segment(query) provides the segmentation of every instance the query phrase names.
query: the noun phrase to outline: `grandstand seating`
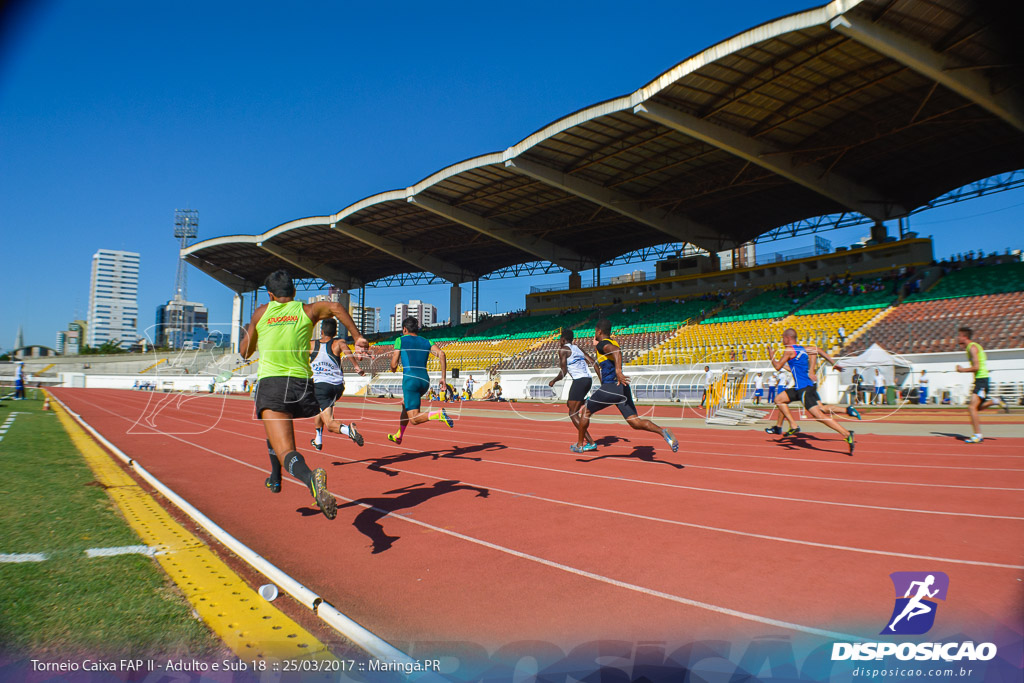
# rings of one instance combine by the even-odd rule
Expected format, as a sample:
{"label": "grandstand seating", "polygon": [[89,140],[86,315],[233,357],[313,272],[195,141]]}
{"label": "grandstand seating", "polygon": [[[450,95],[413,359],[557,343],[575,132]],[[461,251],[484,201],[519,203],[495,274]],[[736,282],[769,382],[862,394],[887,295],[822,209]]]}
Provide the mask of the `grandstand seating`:
{"label": "grandstand seating", "polygon": [[637,356],[630,364],[696,364],[716,362],[767,360],[767,345],[777,350],[781,345],[781,334],[787,328],[794,327],[801,342],[818,346],[832,352],[837,351],[839,342],[838,329],[843,325],[848,335],[852,335],[881,312],[884,308],[873,308],[804,315],[792,315],[778,320],[758,319],[691,325],[685,327],[662,343]]}
{"label": "grandstand seating", "polygon": [[956,341],[958,326],[972,327],[975,339],[988,349],[1024,347],[1024,291],[971,297],[947,298],[906,303],[897,307],[892,313],[845,349],[845,353],[856,354],[876,342],[888,351],[902,354],[917,353],[951,352],[961,350]]}
{"label": "grandstand seating", "polygon": [[926,301],[993,294],[1024,291],[1024,261],[1000,264],[980,266],[971,266],[945,275],[930,289],[926,292],[911,295],[906,301]]}
{"label": "grandstand seating", "polygon": [[762,319],[771,319],[784,317],[800,305],[803,300],[799,296],[784,290],[766,290],[741,304],[737,307],[728,307],[704,320],[703,324],[724,323]]}

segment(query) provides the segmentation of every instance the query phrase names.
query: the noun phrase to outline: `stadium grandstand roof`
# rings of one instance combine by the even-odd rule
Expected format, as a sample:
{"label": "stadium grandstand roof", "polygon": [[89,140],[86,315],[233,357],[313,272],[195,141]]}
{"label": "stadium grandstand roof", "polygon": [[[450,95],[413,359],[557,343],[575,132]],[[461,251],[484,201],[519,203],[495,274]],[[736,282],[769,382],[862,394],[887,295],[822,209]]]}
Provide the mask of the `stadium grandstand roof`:
{"label": "stadium grandstand roof", "polygon": [[1005,27],[999,3],[958,0],[838,0],[827,5],[776,19],[727,39],[683,61],[638,90],[567,115],[503,151],[472,158],[440,170],[412,186],[367,197],[332,215],[296,219],[263,233],[212,238],[182,250],[184,259],[239,293],[256,289],[268,273],[280,267],[350,290],[398,273],[427,272],[454,283],[471,281],[503,267],[542,259],[572,271],[588,270],[627,251],[669,242],[684,242],[712,251],[731,248],[778,226],[814,216],[850,211],[880,221],[898,218],[943,193],[979,179],[1020,168],[1024,159],[1024,68],[1000,33]]}

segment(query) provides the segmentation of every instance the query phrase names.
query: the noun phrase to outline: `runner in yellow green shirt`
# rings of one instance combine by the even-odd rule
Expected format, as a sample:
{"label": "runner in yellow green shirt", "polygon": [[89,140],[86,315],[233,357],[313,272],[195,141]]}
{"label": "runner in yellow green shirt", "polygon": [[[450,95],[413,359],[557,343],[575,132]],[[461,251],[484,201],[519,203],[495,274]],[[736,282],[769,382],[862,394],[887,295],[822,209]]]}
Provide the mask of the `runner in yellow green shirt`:
{"label": "runner in yellow green shirt", "polygon": [[984,440],[981,433],[979,412],[994,405],[1001,407],[1005,412],[1009,412],[1008,407],[1003,398],[990,398],[989,373],[987,365],[987,354],[980,344],[971,340],[973,334],[970,327],[959,327],[958,332],[958,343],[966,349],[969,366],[957,366],[957,372],[969,372],[974,373],[974,383],[969,405],[969,412],[974,434],[965,441],[969,443],[980,443]]}
{"label": "runner in yellow green shirt", "polygon": [[[311,470],[295,447],[292,419],[316,417],[321,411],[315,396],[308,350],[314,323],[333,317],[338,318],[355,339],[356,355],[365,357],[368,346],[346,309],[337,302],[321,302],[306,304],[294,300],[295,289],[289,272],[282,269],[270,274],[264,282],[271,301],[255,309],[241,344],[241,353],[246,359],[258,350],[260,355],[258,383],[255,393],[257,417],[263,421],[270,451],[271,472],[264,485],[273,493],[280,493],[282,464],[288,472],[307,485],[321,511],[331,520],[336,516],[336,501],[326,488],[326,471],[322,468]],[[341,421],[330,419],[326,425],[329,430],[340,434]]]}

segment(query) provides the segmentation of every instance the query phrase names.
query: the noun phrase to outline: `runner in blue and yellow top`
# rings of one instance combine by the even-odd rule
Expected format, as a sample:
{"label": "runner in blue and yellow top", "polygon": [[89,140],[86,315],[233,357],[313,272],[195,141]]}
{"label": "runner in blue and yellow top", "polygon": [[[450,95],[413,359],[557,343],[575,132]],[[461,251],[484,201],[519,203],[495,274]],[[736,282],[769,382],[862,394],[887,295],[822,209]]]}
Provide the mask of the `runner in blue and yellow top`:
{"label": "runner in blue and yellow top", "polygon": [[610,405],[615,405],[632,429],[647,431],[660,434],[675,453],[679,445],[670,430],[662,428],[651,421],[638,416],[629,385],[631,379],[623,374],[621,354],[618,343],[611,337],[611,323],[606,318],[597,322],[595,331],[596,369],[602,385],[593,393],[583,409],[578,424],[578,442],[569,446],[572,452],[582,453],[586,451],[587,432],[592,414]]}
{"label": "runner in blue and yellow top", "polygon": [[390,368],[392,372],[397,371],[400,362],[403,368],[403,400],[399,432],[388,434],[388,440],[400,445],[408,425],[420,424],[429,420],[444,421],[450,429],[455,424],[443,409],[435,413],[421,413],[421,399],[430,387],[430,383],[426,365],[431,353],[439,359],[441,374],[439,393],[443,393],[446,386],[446,361],[444,352],[437,346],[419,336],[419,320],[410,316],[403,320],[403,336],[396,340],[391,359]]}
{"label": "runner in blue and yellow top", "polygon": [[842,369],[824,350],[811,345],[797,345],[797,334],[794,328],[788,328],[783,332],[782,339],[785,348],[779,360],[774,358],[774,350],[768,346],[768,358],[777,372],[788,363],[796,385],[776,395],[775,404],[781,413],[776,425],[765,430],[770,434],[782,434],[781,423],[784,418],[790,422],[790,428],[783,436],[794,436],[800,434],[800,429],[788,406],[791,401],[801,401],[808,412],[817,420],[842,435],[849,447],[849,455],[853,455],[854,447],[854,433],[847,430],[834,420],[823,413],[820,399],[817,392],[816,375],[816,360],[819,356],[837,369]]}
{"label": "runner in blue and yellow top", "polygon": [[[241,344],[241,355],[247,359],[258,350],[260,355],[258,381],[255,396],[257,417],[263,421],[268,443],[272,471],[264,483],[272,493],[281,491],[282,466],[292,475],[307,485],[321,511],[331,520],[336,516],[336,501],[326,487],[326,472],[322,467],[311,471],[303,457],[295,448],[293,419],[315,417],[322,412],[315,396],[308,349],[313,325],[321,320],[336,316],[353,335],[357,354],[365,356],[368,346],[367,341],[360,334],[347,310],[340,304],[333,302],[306,304],[294,300],[295,290],[290,274],[282,269],[269,275],[264,282],[271,301],[255,309]],[[340,434],[341,421],[328,419],[326,428]]]}
{"label": "runner in blue and yellow top", "polygon": [[984,440],[981,433],[979,412],[994,405],[1001,407],[1005,412],[1009,412],[1008,406],[1002,398],[990,398],[990,376],[987,364],[987,354],[980,344],[971,340],[973,333],[970,327],[959,327],[958,332],[958,343],[965,348],[970,366],[957,366],[957,372],[969,372],[974,374],[974,382],[969,407],[970,418],[974,433],[970,438],[966,439],[966,443],[980,443]]}

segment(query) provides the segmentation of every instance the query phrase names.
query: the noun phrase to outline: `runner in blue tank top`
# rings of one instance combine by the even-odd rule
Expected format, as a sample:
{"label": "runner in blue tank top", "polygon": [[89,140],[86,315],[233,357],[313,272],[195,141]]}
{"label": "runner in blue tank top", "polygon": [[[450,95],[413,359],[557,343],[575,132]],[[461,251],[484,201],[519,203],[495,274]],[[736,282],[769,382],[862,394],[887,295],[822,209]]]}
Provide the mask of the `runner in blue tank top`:
{"label": "runner in blue tank top", "polygon": [[455,427],[453,422],[443,409],[436,413],[420,413],[423,394],[430,388],[427,364],[430,354],[439,358],[441,373],[440,387],[447,386],[446,377],[447,371],[445,354],[440,348],[419,336],[419,320],[410,316],[403,320],[403,335],[395,343],[395,349],[392,353],[390,367],[392,372],[397,371],[400,361],[403,368],[403,401],[399,432],[387,434],[389,440],[400,445],[408,425],[420,424],[429,420],[441,420],[450,428]]}
{"label": "runner in blue tank top", "polygon": [[819,356],[838,370],[842,368],[825,351],[814,346],[797,344],[797,333],[792,327],[783,332],[782,339],[785,349],[779,359],[773,358],[774,350],[768,346],[768,358],[777,372],[788,364],[796,385],[776,395],[775,403],[780,412],[776,425],[765,430],[770,434],[782,434],[781,424],[784,419],[789,421],[790,428],[783,436],[793,436],[800,433],[800,429],[788,406],[791,401],[800,400],[806,409],[815,419],[842,435],[849,447],[849,456],[854,452],[854,434],[823,413],[816,385],[816,363]]}

